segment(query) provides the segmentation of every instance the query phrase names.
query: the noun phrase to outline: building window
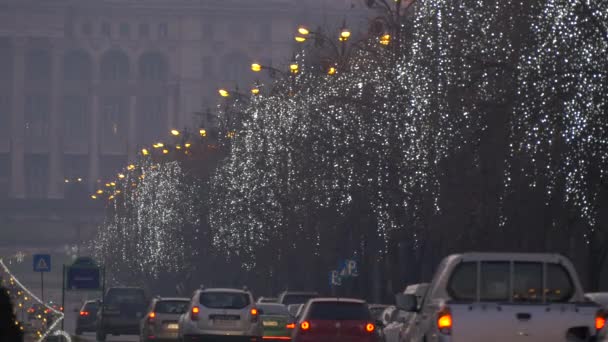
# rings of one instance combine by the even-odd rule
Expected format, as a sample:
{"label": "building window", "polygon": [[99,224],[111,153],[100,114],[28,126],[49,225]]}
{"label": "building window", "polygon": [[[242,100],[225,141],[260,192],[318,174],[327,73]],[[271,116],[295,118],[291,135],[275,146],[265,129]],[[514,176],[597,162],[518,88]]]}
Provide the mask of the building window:
{"label": "building window", "polygon": [[84,198],[87,192],[85,180],[88,174],[88,157],[84,156],[70,156],[64,156],[64,162],[63,166],[64,174],[64,179],[69,180],[65,184],[65,196],[68,198]]}
{"label": "building window", "polygon": [[103,57],[101,64],[101,78],[104,80],[127,80],[129,77],[129,60],[126,54],[120,51],[114,51],[107,52]]}
{"label": "building window", "polygon": [[48,137],[49,127],[49,100],[45,95],[29,95],[26,100],[25,111],[25,135],[29,138],[39,139]]}
{"label": "building window", "polygon": [[48,159],[46,156],[38,155],[31,155],[26,157],[25,164],[27,198],[43,198],[47,197],[47,186],[49,182],[49,170]]}
{"label": "building window", "polygon": [[120,26],[120,36],[124,38],[129,38],[130,34],[130,27],[128,23],[121,23]]}
{"label": "building window", "polygon": [[144,38],[148,38],[150,34],[150,31],[149,24],[145,23],[140,23],[139,26],[139,37]]}
{"label": "building window", "polygon": [[142,80],[149,80],[147,81],[156,80],[154,81],[165,80],[167,77],[167,65],[162,55],[158,53],[146,53],[141,56],[139,63],[139,78]]}
{"label": "building window", "polygon": [[101,25],[101,30],[102,36],[110,38],[111,36],[111,27],[110,23],[106,22],[103,22]]}
{"label": "building window", "polygon": [[86,52],[80,51],[74,51],[69,53],[64,56],[64,79],[70,81],[85,81],[91,79],[91,61],[89,57]]}
{"label": "building window", "polygon": [[102,130],[102,135],[104,144],[109,145],[113,148],[117,147],[120,141],[124,139],[126,133],[127,111],[127,99],[123,97],[108,97],[104,99],[102,107],[102,120],[101,124]]}
{"label": "building window", "polygon": [[138,125],[138,133],[137,142],[141,144],[147,144],[163,137],[166,130],[165,120],[166,104],[166,98],[163,96],[148,96],[138,99],[138,122],[147,123],[146,125]]}
{"label": "building window", "polygon": [[66,96],[64,99],[64,107],[63,111],[64,117],[64,140],[68,143],[85,143],[89,132],[88,125],[88,111],[87,98],[83,96]]}
{"label": "building window", "polygon": [[87,23],[83,23],[82,26],[81,30],[83,35],[86,36],[91,36],[92,34],[92,27],[91,23],[85,22]]}
{"label": "building window", "polygon": [[49,80],[51,76],[51,59],[49,51],[41,49],[36,49],[28,52],[26,58],[26,76],[28,80],[37,81],[45,80]]}
{"label": "building window", "polygon": [[162,38],[166,38],[168,35],[168,24],[166,23],[160,23],[158,29],[158,36]]}

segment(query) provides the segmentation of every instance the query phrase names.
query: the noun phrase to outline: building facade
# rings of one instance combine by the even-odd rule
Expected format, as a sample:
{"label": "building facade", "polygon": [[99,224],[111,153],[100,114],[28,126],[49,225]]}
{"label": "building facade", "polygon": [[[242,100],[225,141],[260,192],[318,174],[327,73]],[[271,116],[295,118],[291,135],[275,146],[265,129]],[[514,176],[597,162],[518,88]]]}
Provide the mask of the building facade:
{"label": "building facade", "polygon": [[190,126],[194,123],[193,113],[216,104],[218,87],[247,88],[255,79],[248,67],[253,60],[279,67],[288,61],[294,49],[293,35],[298,24],[305,22],[317,25],[345,15],[343,10],[348,7],[348,1],[244,0],[221,1],[171,0],[0,0],[0,199],[62,199],[69,195],[74,187],[91,190],[99,180],[111,178],[134,156],[139,147],[166,136],[169,129]]}

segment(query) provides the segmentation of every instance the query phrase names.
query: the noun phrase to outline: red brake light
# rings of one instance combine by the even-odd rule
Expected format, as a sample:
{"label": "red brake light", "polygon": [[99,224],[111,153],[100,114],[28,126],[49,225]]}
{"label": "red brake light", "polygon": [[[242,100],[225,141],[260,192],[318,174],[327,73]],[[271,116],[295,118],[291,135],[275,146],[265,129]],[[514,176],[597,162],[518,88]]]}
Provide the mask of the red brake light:
{"label": "red brake light", "polygon": [[310,323],[307,321],[303,321],[300,325],[300,327],[302,331],[306,331],[310,330]]}
{"label": "red brake light", "polygon": [[250,311],[251,315],[253,316],[257,316],[258,314],[258,310],[256,308],[252,308]]}
{"label": "red brake light", "polygon": [[595,326],[598,331],[603,329],[605,327],[606,323],[606,319],[601,311],[596,314],[595,322]]}
{"label": "red brake light", "polygon": [[289,329],[295,329],[296,326],[295,323],[290,323],[286,325],[286,328]]}
{"label": "red brake light", "polygon": [[88,316],[89,314],[89,312],[85,311],[80,311],[80,316]]}
{"label": "red brake light", "polygon": [[193,306],[191,310],[191,319],[194,320],[198,320],[199,318],[200,308],[196,306]]}
{"label": "red brake light", "polygon": [[439,330],[442,334],[448,335],[451,334],[451,331],[453,323],[451,313],[448,309],[442,309],[438,314],[437,322],[437,326]]}
{"label": "red brake light", "polygon": [[366,332],[371,333],[375,331],[375,325],[371,323],[367,323],[369,324],[366,324],[365,328]]}

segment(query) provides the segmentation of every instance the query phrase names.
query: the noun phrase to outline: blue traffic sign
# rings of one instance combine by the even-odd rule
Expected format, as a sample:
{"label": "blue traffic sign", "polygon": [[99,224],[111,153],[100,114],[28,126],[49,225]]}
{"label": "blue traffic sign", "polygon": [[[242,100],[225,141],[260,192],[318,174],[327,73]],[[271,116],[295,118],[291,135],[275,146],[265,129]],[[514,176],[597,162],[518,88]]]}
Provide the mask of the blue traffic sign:
{"label": "blue traffic sign", "polygon": [[34,272],[50,272],[51,270],[51,256],[48,254],[35,254],[33,257],[33,268]]}
{"label": "blue traffic sign", "polygon": [[99,290],[101,287],[101,283],[100,268],[96,267],[68,267],[66,271],[67,279],[67,283],[66,290]]}

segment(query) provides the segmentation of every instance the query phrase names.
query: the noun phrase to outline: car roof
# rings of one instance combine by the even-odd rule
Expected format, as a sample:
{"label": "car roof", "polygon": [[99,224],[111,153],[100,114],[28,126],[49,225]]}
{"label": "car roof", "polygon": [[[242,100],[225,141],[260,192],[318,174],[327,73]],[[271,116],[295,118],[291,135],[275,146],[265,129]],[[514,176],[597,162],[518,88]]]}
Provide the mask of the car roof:
{"label": "car roof", "polygon": [[97,303],[98,300],[96,299],[94,300],[88,300],[84,302],[85,304],[96,303]]}
{"label": "car roof", "polygon": [[318,293],[314,291],[292,291],[288,290],[283,292],[283,295],[318,295]]}
{"label": "car roof", "polygon": [[463,261],[522,261],[543,262],[556,263],[565,258],[559,254],[543,253],[512,253],[478,252],[467,252],[467,253],[451,255],[447,258],[459,258]]}
{"label": "car roof", "polygon": [[363,304],[367,304],[364,300],[352,298],[329,297],[328,297],[324,298],[318,298],[312,299],[308,302],[310,303],[314,303],[333,302],[354,303]]}
{"label": "car roof", "polygon": [[206,288],[204,289],[198,290],[202,293],[216,292],[220,292],[235,293],[249,294],[251,293],[247,290],[240,289],[226,288]]}
{"label": "car roof", "polygon": [[285,305],[280,303],[257,303],[257,305],[261,307],[264,306],[272,306],[281,307],[285,307]]}
{"label": "car roof", "polygon": [[180,297],[156,297],[155,299],[158,301],[183,301],[190,302],[191,299],[190,298]]}

